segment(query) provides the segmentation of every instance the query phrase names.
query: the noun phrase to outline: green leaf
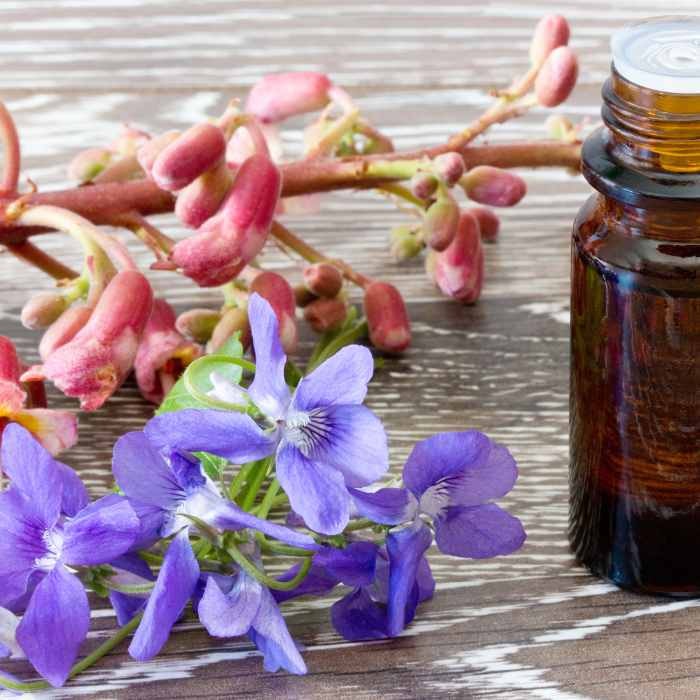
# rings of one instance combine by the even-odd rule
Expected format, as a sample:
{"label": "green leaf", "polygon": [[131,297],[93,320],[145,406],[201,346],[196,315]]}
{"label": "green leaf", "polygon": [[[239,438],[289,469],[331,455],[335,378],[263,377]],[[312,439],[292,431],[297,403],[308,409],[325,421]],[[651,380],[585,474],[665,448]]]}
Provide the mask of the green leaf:
{"label": "green leaf", "polygon": [[193,454],[200,462],[205,472],[213,481],[218,482],[221,478],[222,473],[229,461],[224,458],[205,452],[197,452]]}
{"label": "green leaf", "polygon": [[[189,394],[185,386],[184,379],[180,377],[156,411],[156,415],[188,408],[204,408],[202,403]],[[230,337],[222,347],[210,355],[241,358],[244,351],[239,339],[240,333],[237,332]],[[240,382],[242,377],[242,369],[233,365],[221,363],[217,371],[229,381],[237,386]],[[208,376],[197,377],[201,388],[205,392],[213,388]]]}

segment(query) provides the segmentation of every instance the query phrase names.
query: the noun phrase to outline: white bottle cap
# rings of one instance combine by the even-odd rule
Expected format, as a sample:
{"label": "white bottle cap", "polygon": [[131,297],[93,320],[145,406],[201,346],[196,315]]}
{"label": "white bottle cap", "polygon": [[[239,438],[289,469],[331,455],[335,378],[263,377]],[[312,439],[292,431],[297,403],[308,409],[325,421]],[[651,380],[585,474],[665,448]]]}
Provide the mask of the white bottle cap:
{"label": "white bottle cap", "polygon": [[623,78],[642,87],[660,92],[690,94],[700,94],[700,16],[664,16],[650,19],[627,26],[613,35],[611,42],[614,68]]}

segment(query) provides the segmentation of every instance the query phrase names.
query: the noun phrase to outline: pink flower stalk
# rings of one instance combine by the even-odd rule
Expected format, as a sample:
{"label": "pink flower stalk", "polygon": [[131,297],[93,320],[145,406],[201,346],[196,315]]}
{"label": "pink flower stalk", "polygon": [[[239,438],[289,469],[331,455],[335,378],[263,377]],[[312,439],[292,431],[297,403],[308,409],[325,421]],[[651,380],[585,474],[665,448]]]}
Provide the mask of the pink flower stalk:
{"label": "pink flower stalk", "polygon": [[149,178],[152,178],[152,170],[156,160],[162,151],[173,142],[181,135],[179,131],[172,130],[156,136],[142,144],[139,148],[136,154],[138,163]]}
{"label": "pink flower stalk", "polygon": [[307,305],[304,309],[304,317],[314,331],[318,333],[323,333],[338,329],[344,322],[347,316],[347,306],[345,301],[338,297],[333,298],[318,298]]}
{"label": "pink flower stalk", "polygon": [[33,399],[37,394],[33,385],[37,382],[31,382],[26,391],[20,382],[21,366],[14,344],[9,338],[0,335],[0,438],[5,425],[10,422],[15,422],[25,426],[53,455],[74,445],[77,440],[77,420],[75,415],[68,411],[43,408],[33,408]]}
{"label": "pink flower stalk", "polygon": [[317,296],[331,298],[336,297],[341,290],[343,285],[343,276],[339,269],[330,263],[316,263],[306,267],[303,272],[303,276],[304,284],[311,293]]}
{"label": "pink flower stalk", "polygon": [[328,93],[332,86],[330,78],[325,74],[314,72],[291,72],[267,75],[254,85],[249,94],[246,103],[245,110],[265,123],[273,123],[282,121],[292,116],[322,109],[329,102]]}
{"label": "pink flower stalk", "polygon": [[21,322],[24,327],[29,329],[46,328],[60,317],[61,314],[66,310],[68,302],[64,296],[55,292],[45,292],[36,295],[27,301],[21,311]]}
{"label": "pink flower stalk", "polygon": [[289,283],[282,275],[269,271],[264,271],[255,276],[249,286],[250,293],[257,293],[269,302],[278,319],[280,339],[284,349],[289,354],[293,353],[296,349],[298,341],[298,331],[295,316],[296,303],[294,291]]}
{"label": "pink flower stalk", "polygon": [[365,289],[364,308],[369,330],[370,340],[375,347],[387,353],[400,353],[410,345],[411,339],[410,323],[404,301],[398,289],[391,284],[376,281],[369,284]]}
{"label": "pink flower stalk", "polygon": [[458,182],[464,173],[465,168],[463,158],[459,153],[453,152],[449,152],[440,155],[433,160],[433,168],[437,175],[445,182],[448,187],[451,187]]}
{"label": "pink flower stalk", "polygon": [[153,303],[153,294],[147,279],[140,273],[134,270],[126,270],[118,273],[109,283],[99,300],[88,322],[72,339],[49,354],[43,364],[32,368],[22,376],[24,380],[48,378],[68,396],[79,397],[83,410],[94,410],[100,407],[122,383],[133,366],[141,336],[150,315]]}
{"label": "pink flower stalk", "polygon": [[559,15],[545,15],[538,23],[534,32],[530,48],[530,57],[531,63],[535,66],[541,65],[550,54],[558,47],[567,45],[570,37],[570,29],[567,20],[563,17]]}
{"label": "pink flower stalk", "polygon": [[500,228],[500,220],[496,214],[490,209],[486,207],[472,207],[467,210],[471,215],[475,217],[478,223],[482,241],[489,242],[494,242],[497,240]]}
{"label": "pink flower stalk", "polygon": [[243,347],[247,349],[250,345],[252,339],[250,325],[248,319],[248,314],[246,310],[238,307],[233,307],[224,311],[214,329],[207,344],[207,352],[212,353],[216,351],[224,345],[235,333],[239,333],[239,339]]}
{"label": "pink flower stalk", "polygon": [[92,307],[85,305],[74,305],[65,311],[45,332],[39,344],[39,355],[44,362],[56,349],[69,342],[88,322],[93,310]]}
{"label": "pink flower stalk", "polygon": [[527,186],[524,180],[518,175],[506,170],[491,166],[484,165],[473,168],[461,179],[460,183],[469,198],[481,204],[499,207],[508,207],[517,204],[526,194]]}
{"label": "pink flower stalk", "polygon": [[215,166],[224,159],[226,151],[226,142],[223,131],[216,125],[205,122],[192,127],[163,149],[156,159],[151,170],[151,177],[160,188],[170,191],[181,190],[198,177]]}
{"label": "pink flower stalk", "polygon": [[451,242],[454,237],[459,223],[460,213],[459,205],[450,195],[439,199],[430,206],[425,215],[422,228],[423,238],[427,246],[435,250],[444,250]]}
{"label": "pink flower stalk", "polygon": [[201,175],[179,192],[175,203],[175,214],[187,227],[198,228],[216,213],[224,200],[233,182],[233,175],[224,161],[215,167]]}
{"label": "pink flower stalk", "polygon": [[144,398],[154,403],[159,404],[175,383],[186,367],[195,359],[201,355],[201,347],[184,338],[175,328],[176,318],[172,307],[163,299],[155,299],[151,313],[143,332],[134,363],[135,374],[138,386]]}
{"label": "pink flower stalk", "polygon": [[578,76],[578,61],[576,55],[569,47],[562,46],[557,48],[548,56],[535,80],[535,95],[539,104],[549,108],[557,106],[566,100],[574,89]]}
{"label": "pink flower stalk", "polygon": [[479,298],[483,284],[484,266],[484,257],[478,222],[470,212],[463,212],[460,219],[460,224],[454,240],[447,249],[439,253],[431,253],[428,264],[429,271],[435,283],[444,294],[465,303],[474,303]]}
{"label": "pink flower stalk", "polygon": [[237,173],[232,187],[219,211],[199,228],[196,234],[176,244],[171,254],[171,259],[186,275],[202,286],[218,286],[234,278],[263,248],[273,219],[281,188],[281,174],[274,164],[265,154],[255,154],[246,160]]}
{"label": "pink flower stalk", "polygon": [[82,183],[91,181],[110,164],[113,154],[109,149],[101,148],[89,148],[78,153],[71,161],[68,167],[68,177],[72,180]]}

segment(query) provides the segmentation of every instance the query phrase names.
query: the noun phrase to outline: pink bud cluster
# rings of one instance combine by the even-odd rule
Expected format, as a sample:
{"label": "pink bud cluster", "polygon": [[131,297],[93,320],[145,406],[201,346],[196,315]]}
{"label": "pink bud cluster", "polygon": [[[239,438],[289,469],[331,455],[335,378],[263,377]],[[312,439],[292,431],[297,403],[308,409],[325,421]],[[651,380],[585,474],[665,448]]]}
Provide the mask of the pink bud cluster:
{"label": "pink bud cluster", "polygon": [[304,288],[306,293],[297,296],[304,308],[304,317],[315,332],[322,333],[336,330],[342,326],[346,319],[348,311],[347,301],[343,293],[343,276],[339,269],[330,263],[321,262],[307,266],[303,272]]}

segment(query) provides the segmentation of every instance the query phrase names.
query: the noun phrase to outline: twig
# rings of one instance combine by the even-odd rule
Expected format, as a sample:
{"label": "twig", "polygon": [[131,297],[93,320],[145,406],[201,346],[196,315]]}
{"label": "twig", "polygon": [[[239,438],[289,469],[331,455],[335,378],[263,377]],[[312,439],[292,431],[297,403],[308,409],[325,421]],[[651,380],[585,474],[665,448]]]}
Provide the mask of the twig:
{"label": "twig", "polygon": [[66,266],[54,257],[43,251],[29,241],[21,243],[7,245],[7,250],[19,259],[32,265],[58,281],[72,279],[78,276],[78,273]]}

